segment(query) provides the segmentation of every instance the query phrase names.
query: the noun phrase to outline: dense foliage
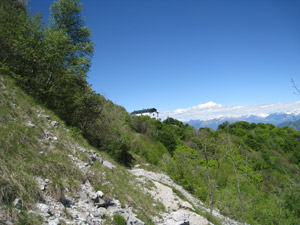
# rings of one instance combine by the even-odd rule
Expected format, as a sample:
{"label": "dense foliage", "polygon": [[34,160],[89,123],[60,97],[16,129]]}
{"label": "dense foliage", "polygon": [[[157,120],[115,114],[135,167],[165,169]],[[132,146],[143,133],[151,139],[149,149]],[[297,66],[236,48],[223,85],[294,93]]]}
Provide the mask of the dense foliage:
{"label": "dense foliage", "polygon": [[79,0],[61,0],[54,2],[51,8],[50,26],[41,23],[41,14],[30,16],[23,4],[16,0],[2,0],[0,4],[0,66],[1,70],[10,74],[17,80],[18,84],[37,100],[53,110],[69,125],[80,131],[88,140],[91,144],[100,149],[106,150],[117,159],[125,162],[130,159],[128,152],[129,148],[125,122],[128,115],[124,108],[117,106],[92,90],[86,79],[94,49],[90,38],[91,32],[80,15],[81,7]]}
{"label": "dense foliage", "polygon": [[[225,123],[220,125],[218,130],[214,131],[208,128],[201,128],[197,131],[179,121],[169,118],[162,122],[144,117],[131,117],[131,123],[134,130],[140,133],[139,140],[144,143],[147,138],[153,142],[152,146],[144,145],[136,150],[149,161],[158,165],[183,187],[208,204],[212,209],[216,207],[223,213],[240,221],[244,221],[251,224],[296,224],[300,222],[300,208],[298,203],[300,199],[299,173],[300,147],[300,133],[290,128],[278,128],[271,124],[239,122],[233,124]],[[160,156],[154,147],[157,143],[162,144],[163,150]],[[159,159],[153,162],[152,158]]]}
{"label": "dense foliage", "polygon": [[15,78],[18,84],[38,101],[50,108],[69,125],[74,133],[83,135],[93,146],[106,151],[117,160],[129,165],[131,158],[137,155],[168,173],[175,181],[213,208],[218,208],[222,213],[238,220],[252,224],[300,224],[300,179],[299,175],[300,151],[300,133],[290,128],[279,128],[269,124],[250,124],[246,122],[224,123],[215,131],[206,128],[196,129],[170,117],[162,122],[143,116],[128,115],[125,109],[107,100],[101,95],[94,92],[86,80],[93,52],[93,45],[90,39],[91,32],[85,25],[80,13],[81,5],[78,0],[58,0],[51,8],[51,25],[46,25],[41,22],[41,15],[30,15],[22,3],[16,0],[0,0],[0,70]]}

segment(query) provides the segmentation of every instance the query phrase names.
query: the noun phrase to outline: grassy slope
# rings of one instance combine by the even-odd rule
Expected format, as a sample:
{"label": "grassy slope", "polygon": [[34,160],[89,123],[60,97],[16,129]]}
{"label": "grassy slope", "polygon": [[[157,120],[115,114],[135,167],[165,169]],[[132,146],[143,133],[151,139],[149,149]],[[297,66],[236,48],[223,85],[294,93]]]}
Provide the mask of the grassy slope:
{"label": "grassy slope", "polygon": [[[2,209],[2,220],[8,218],[16,223],[25,224],[32,223],[37,224],[41,222],[41,218],[37,218],[28,216],[27,211],[37,202],[42,200],[41,193],[34,177],[40,177],[50,179],[52,182],[50,193],[54,198],[59,199],[63,193],[65,188],[75,192],[81,183],[88,179],[96,190],[102,190],[105,194],[113,197],[119,200],[123,206],[127,205],[133,207],[139,218],[148,224],[152,223],[150,217],[157,214],[163,208],[158,203],[156,209],[153,205],[153,199],[138,189],[131,176],[125,168],[118,165],[113,172],[99,164],[95,163],[92,169],[95,175],[88,177],[72,163],[68,155],[72,153],[73,146],[81,146],[88,149],[94,149],[80,136],[73,134],[63,122],[51,111],[38,104],[30,97],[14,84],[14,80],[2,73],[0,77],[0,171],[0,206]],[[44,141],[43,138],[45,129],[58,138],[58,141]],[[43,116],[38,115],[50,115],[51,120],[59,121],[60,124],[59,129],[49,126],[50,121]],[[19,211],[13,209],[12,202],[17,198],[21,199],[22,205]],[[76,156],[83,161],[88,162],[86,156],[76,152]],[[105,153],[100,154],[106,158],[109,158]],[[35,127],[28,125],[29,123],[33,123]]]}

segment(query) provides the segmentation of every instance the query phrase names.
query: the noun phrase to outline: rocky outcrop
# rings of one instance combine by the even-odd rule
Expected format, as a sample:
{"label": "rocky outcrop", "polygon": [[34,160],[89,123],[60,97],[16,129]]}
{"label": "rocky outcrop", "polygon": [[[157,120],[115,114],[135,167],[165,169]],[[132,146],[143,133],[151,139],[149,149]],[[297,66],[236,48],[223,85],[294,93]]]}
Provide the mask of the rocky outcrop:
{"label": "rocky outcrop", "polygon": [[[175,183],[171,178],[166,175],[161,173],[157,173],[149,171],[139,168],[137,166],[129,171],[138,178],[143,183],[151,182],[155,185],[150,189],[143,189],[149,193],[155,198],[161,202],[167,209],[168,213],[163,213],[161,218],[154,218],[155,223],[159,225],[204,225],[211,224],[207,219],[199,215],[194,212],[194,206],[204,211],[205,212],[209,212],[209,209],[205,208],[202,202],[194,197],[180,186]],[[224,216],[220,214],[217,210],[213,210],[213,215],[221,220],[223,224],[230,225],[239,225],[240,223]],[[185,197],[186,201],[182,199],[173,192],[173,189],[175,189],[181,193]]]}
{"label": "rocky outcrop", "polygon": [[[44,179],[40,177],[36,177],[36,183],[40,189],[42,198],[34,207],[29,213],[39,215],[43,218],[45,224],[50,224],[54,225],[61,224],[103,224],[106,218],[111,218],[116,214],[123,216],[127,222],[127,225],[144,225],[145,223],[138,218],[131,207],[121,205],[119,201],[112,196],[108,196],[101,190],[94,190],[88,179],[81,185],[75,193],[65,189],[59,198],[51,196],[49,191],[52,181],[49,179]],[[165,211],[156,217],[152,218],[153,222],[158,225],[206,225],[211,224],[208,220],[195,212],[195,210],[201,208],[204,212],[208,211],[200,201],[192,196],[180,186],[175,183],[167,175],[160,173],[156,173],[135,167],[131,170],[133,182],[136,180],[143,183],[151,183],[151,185],[141,185],[136,187],[150,194],[157,201],[161,202],[165,207]],[[49,145],[49,150],[53,150],[56,144],[60,144],[67,149],[67,155],[73,164],[83,173],[88,177],[93,177],[93,173],[92,166],[97,163],[110,170],[120,169],[111,162],[103,158],[97,151],[84,148],[63,139],[59,132],[61,128],[59,122],[53,120],[42,111],[38,111],[38,116],[43,122],[44,126],[41,130],[41,143]],[[214,210],[213,214],[227,224],[237,225],[238,223],[221,215],[218,211]],[[25,122],[29,129],[35,129],[39,128],[39,124],[35,121],[26,120]],[[14,206],[16,208],[20,207],[23,202],[19,199],[15,199]],[[182,193],[183,199],[177,195],[177,191]],[[46,154],[46,149],[39,154]],[[0,224],[1,222],[1,212],[0,214]]]}
{"label": "rocky outcrop", "polygon": [[[40,215],[44,220],[45,224],[57,225],[62,223],[69,224],[85,224],[94,225],[103,224],[104,220],[104,216],[109,217],[113,217],[114,214],[119,214],[125,218],[128,225],[144,225],[145,223],[138,219],[132,210],[132,208],[126,206],[122,208],[119,201],[109,196],[107,196],[100,190],[94,190],[89,181],[88,180],[84,183],[80,185],[80,190],[76,193],[71,193],[66,189],[63,196],[58,200],[48,195],[48,190],[51,180],[38,177],[36,177],[36,181],[42,193],[43,199],[41,202],[36,203],[34,209],[30,210],[29,213]],[[91,166],[97,161],[112,171],[115,167],[112,163],[102,158],[100,154],[93,150],[88,150],[79,146],[76,147],[72,145],[70,149],[73,149],[73,154],[67,154],[76,167],[80,169],[83,173],[88,174],[92,173]],[[84,162],[75,156],[77,152],[87,154],[88,162]]]}

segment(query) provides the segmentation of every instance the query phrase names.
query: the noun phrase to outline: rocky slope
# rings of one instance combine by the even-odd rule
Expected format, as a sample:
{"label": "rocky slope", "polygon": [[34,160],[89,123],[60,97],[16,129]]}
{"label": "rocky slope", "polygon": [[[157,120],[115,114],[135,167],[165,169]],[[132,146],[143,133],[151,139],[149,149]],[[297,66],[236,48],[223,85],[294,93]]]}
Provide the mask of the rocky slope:
{"label": "rocky slope", "polygon": [[[202,202],[195,198],[189,193],[180,186],[175,183],[171,178],[166,175],[162,173],[157,173],[139,168],[138,164],[135,168],[131,169],[130,172],[136,176],[141,182],[145,183],[149,182],[155,184],[149,189],[144,190],[149,193],[157,200],[163,203],[167,210],[167,212],[162,214],[162,218],[155,218],[156,224],[171,224],[180,224],[201,225],[212,224],[207,219],[200,215],[194,212],[197,209],[203,212],[209,212],[209,210],[204,206]],[[223,221],[223,224],[230,224],[235,225],[239,224],[238,222],[230,219],[220,214],[217,210],[213,210],[213,215]],[[179,195],[175,193],[180,193],[180,197]]]}
{"label": "rocky slope", "polygon": [[[0,160],[1,173],[0,178],[0,224],[49,224],[53,225],[64,224],[117,224],[113,216],[117,214],[124,218],[127,224],[141,225],[146,224],[173,225],[200,225],[213,224],[204,217],[208,211],[200,201],[196,199],[164,174],[156,173],[142,169],[138,165],[131,169],[126,168],[113,161],[108,155],[93,148],[79,135],[74,133],[73,129],[68,127],[52,112],[37,104],[21,90],[15,86],[13,80],[8,77],[0,75],[0,141],[1,145]],[[214,210],[213,214],[224,224],[238,224],[237,222],[229,219]]]}

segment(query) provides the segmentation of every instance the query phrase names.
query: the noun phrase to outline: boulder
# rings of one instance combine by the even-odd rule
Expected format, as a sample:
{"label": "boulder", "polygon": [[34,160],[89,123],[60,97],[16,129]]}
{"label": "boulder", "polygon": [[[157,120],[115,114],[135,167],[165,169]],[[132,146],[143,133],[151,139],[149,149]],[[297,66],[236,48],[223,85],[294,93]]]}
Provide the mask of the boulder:
{"label": "boulder", "polygon": [[27,121],[25,124],[30,127],[35,127],[35,125],[31,122],[33,121]]}
{"label": "boulder", "polygon": [[59,218],[54,218],[53,220],[49,220],[48,223],[50,225],[57,225],[61,224],[59,220]]}
{"label": "boulder", "polygon": [[59,122],[55,121],[51,121],[50,124],[51,128],[52,127],[58,128],[59,126]]}
{"label": "boulder", "polygon": [[99,198],[102,198],[104,195],[105,194],[101,191],[97,191],[96,193]]}
{"label": "boulder", "polygon": [[45,180],[39,177],[36,177],[35,179],[40,189],[40,190],[45,191],[50,182],[49,179],[45,179]]}
{"label": "boulder", "polygon": [[189,219],[189,212],[185,210],[179,210],[172,213],[167,217],[166,222],[167,225],[188,225],[190,224]]}
{"label": "boulder", "polygon": [[49,206],[43,203],[38,203],[37,202],[36,207],[40,212],[44,213],[48,213],[49,211]]}
{"label": "boulder", "polygon": [[69,197],[65,196],[59,201],[64,205],[64,206],[69,208],[70,207],[76,203]]}
{"label": "boulder", "polygon": [[77,147],[78,151],[83,153],[86,152],[86,149],[82,147],[78,146],[80,147]]}
{"label": "boulder", "polygon": [[94,192],[90,192],[89,195],[90,198],[95,201],[98,197],[96,193]]}
{"label": "boulder", "polygon": [[108,161],[104,160],[103,162],[103,166],[107,167],[108,169],[113,170],[115,167],[113,164]]}

